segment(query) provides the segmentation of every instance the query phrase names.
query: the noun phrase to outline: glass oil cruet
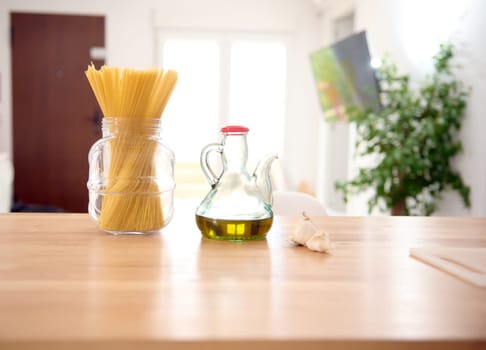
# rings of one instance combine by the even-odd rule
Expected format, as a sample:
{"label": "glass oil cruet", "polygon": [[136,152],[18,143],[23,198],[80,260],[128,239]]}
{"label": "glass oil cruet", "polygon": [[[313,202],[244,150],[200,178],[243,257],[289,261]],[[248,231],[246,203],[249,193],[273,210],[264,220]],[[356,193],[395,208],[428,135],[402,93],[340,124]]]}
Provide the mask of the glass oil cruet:
{"label": "glass oil cruet", "polygon": [[[243,126],[226,126],[221,129],[222,138],[221,143],[209,144],[202,149],[200,159],[202,169],[210,185],[211,189],[196,210],[196,223],[204,237],[214,239],[236,241],[256,240],[264,238],[271,227],[273,221],[272,200],[272,191],[270,177],[271,163],[278,157],[274,155],[268,155],[259,161],[252,176],[247,172],[246,165],[248,156],[247,135],[249,129]],[[214,151],[221,155],[223,170],[218,176],[210,166],[208,157]]]}

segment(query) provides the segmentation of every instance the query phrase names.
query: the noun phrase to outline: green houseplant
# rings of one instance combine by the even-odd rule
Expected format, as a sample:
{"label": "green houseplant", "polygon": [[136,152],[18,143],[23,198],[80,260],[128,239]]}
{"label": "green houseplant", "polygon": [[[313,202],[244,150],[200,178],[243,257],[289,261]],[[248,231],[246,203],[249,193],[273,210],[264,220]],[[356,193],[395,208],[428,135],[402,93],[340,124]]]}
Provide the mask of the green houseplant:
{"label": "green houseplant", "polygon": [[453,170],[451,163],[452,158],[462,150],[462,144],[457,138],[466,106],[469,90],[455,78],[452,60],[454,55],[453,46],[449,44],[442,44],[437,54],[433,57],[434,71],[416,91],[410,87],[409,76],[399,74],[396,66],[386,57],[377,72],[381,90],[380,97],[382,108],[378,113],[351,107],[348,111],[349,122],[355,125],[357,133],[356,154],[360,156],[370,156],[374,159],[373,166],[360,168],[358,174],[349,181],[336,183],[336,188],[343,193],[345,202],[352,195],[371,189],[373,193],[368,202],[369,213],[375,208],[381,211],[391,211],[391,215],[430,215],[436,210],[437,200],[446,188],[451,188],[458,192],[465,206],[470,207],[470,189],[463,181],[459,173]]}

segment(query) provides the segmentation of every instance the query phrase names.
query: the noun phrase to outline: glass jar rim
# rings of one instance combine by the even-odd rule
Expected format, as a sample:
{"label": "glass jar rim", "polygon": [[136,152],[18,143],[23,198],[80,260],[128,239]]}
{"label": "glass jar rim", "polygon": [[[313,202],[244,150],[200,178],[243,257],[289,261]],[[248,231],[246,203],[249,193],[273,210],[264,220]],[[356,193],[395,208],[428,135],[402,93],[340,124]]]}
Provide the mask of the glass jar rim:
{"label": "glass jar rim", "polygon": [[101,126],[104,137],[116,135],[122,135],[137,134],[157,137],[157,138],[161,137],[162,130],[160,118],[138,117],[103,117],[102,120]]}

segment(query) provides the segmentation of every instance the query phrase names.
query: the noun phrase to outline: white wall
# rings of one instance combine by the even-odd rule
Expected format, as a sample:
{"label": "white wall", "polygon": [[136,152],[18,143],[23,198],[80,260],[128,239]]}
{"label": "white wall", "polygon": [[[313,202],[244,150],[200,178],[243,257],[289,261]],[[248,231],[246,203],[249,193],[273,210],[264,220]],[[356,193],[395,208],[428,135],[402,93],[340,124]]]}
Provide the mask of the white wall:
{"label": "white wall", "polygon": [[[340,121],[333,123],[324,122],[324,117],[321,111],[319,111],[319,154],[318,173],[317,196],[331,214],[340,214],[346,212],[346,205],[343,200],[341,192],[335,191],[334,184],[337,181],[343,181],[348,177],[350,161],[349,158],[352,147],[350,147],[349,128],[347,123]],[[336,19],[350,14],[355,11],[355,0],[343,0],[339,1],[326,1],[320,2],[321,6],[320,17],[321,47],[325,47],[330,45],[335,41],[333,23]]]}
{"label": "white wall", "polygon": [[314,1],[308,0],[147,0],[89,0],[79,1],[47,0],[1,0],[0,5],[0,73],[1,77],[0,124],[0,150],[11,154],[11,84],[9,36],[9,12],[28,12],[100,15],[106,15],[106,44],[108,64],[142,68],[156,64],[155,32],[156,28],[218,30],[246,32],[257,31],[288,34],[291,39],[289,54],[288,102],[285,132],[286,142],[282,159],[289,186],[293,189],[300,181],[307,181],[311,190],[315,190],[317,167],[317,149],[319,113],[317,100],[308,56],[319,44],[319,24]]}
{"label": "white wall", "polygon": [[[386,52],[390,53],[402,73],[410,73],[415,82],[420,81],[431,66],[430,56],[435,53],[440,41],[450,39],[458,49],[458,58],[464,65],[459,75],[472,90],[466,115],[460,137],[464,147],[464,152],[456,158],[454,165],[461,173],[465,182],[471,186],[472,209],[468,210],[464,209],[458,195],[454,193],[445,193],[437,215],[455,215],[486,216],[486,150],[483,133],[486,128],[486,119],[484,115],[484,99],[486,95],[486,45],[484,45],[484,33],[486,33],[486,1],[478,0],[355,0],[355,22],[357,31],[366,30],[372,56],[381,56]],[[360,197],[358,205],[355,201],[348,208],[349,214],[366,214],[364,199]],[[338,3],[327,1],[323,4],[328,7],[328,14]],[[323,33],[329,36],[329,28],[323,27]]]}

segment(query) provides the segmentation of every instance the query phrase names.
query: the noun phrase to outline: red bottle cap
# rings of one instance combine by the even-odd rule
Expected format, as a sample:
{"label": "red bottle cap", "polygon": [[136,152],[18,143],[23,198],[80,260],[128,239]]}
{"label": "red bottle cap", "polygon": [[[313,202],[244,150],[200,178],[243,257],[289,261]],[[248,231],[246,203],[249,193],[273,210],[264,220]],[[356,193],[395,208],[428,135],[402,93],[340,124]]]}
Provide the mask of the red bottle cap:
{"label": "red bottle cap", "polygon": [[230,126],[223,127],[221,130],[222,133],[246,133],[250,130],[247,127],[234,125],[230,125]]}

